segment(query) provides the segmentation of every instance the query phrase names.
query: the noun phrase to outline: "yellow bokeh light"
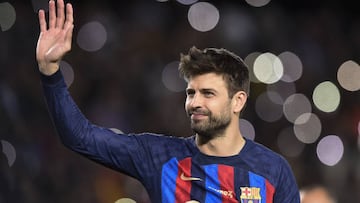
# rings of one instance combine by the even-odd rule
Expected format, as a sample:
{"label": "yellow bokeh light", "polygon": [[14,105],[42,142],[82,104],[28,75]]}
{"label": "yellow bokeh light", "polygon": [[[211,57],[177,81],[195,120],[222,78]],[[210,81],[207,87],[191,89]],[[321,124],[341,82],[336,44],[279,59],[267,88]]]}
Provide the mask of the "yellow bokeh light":
{"label": "yellow bokeh light", "polygon": [[316,86],[316,87],[313,92],[313,101],[316,107],[320,110],[327,113],[335,111],[338,107],[340,103],[340,97],[341,99],[340,93],[338,89],[333,83],[329,81],[325,81]]}

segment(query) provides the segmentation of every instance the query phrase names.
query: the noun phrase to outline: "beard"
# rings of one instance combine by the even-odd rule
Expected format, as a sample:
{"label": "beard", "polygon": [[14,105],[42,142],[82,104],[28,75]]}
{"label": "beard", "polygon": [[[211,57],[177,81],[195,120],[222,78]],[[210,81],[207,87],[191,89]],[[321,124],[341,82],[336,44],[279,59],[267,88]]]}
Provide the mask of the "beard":
{"label": "beard", "polygon": [[231,114],[229,109],[224,109],[224,111],[221,111],[220,115],[216,116],[210,111],[208,110],[198,110],[194,109],[196,110],[190,110],[188,114],[189,116],[193,113],[200,113],[207,116],[207,119],[195,120],[191,119],[191,128],[194,132],[198,134],[199,137],[205,141],[206,140],[208,141],[217,137],[221,137],[226,128],[228,127],[231,121]]}

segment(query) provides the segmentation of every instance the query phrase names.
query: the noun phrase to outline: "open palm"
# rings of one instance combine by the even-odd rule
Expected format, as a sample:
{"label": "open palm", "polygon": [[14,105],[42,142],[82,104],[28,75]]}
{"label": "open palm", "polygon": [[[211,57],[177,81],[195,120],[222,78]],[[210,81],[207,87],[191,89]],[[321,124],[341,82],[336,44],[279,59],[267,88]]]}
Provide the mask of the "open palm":
{"label": "open palm", "polygon": [[36,52],[36,58],[39,65],[39,69],[42,73],[46,75],[50,75],[56,72],[59,68],[59,64],[62,58],[67,52],[71,50],[72,37],[73,25],[73,10],[71,4],[68,3],[66,6],[66,19],[65,16],[65,11],[64,4],[63,0],[57,0],[57,8],[55,8],[55,1],[51,0],[49,3],[49,25],[47,29],[47,23],[45,19],[45,14],[44,10],[39,10],[40,35],[38,40]]}

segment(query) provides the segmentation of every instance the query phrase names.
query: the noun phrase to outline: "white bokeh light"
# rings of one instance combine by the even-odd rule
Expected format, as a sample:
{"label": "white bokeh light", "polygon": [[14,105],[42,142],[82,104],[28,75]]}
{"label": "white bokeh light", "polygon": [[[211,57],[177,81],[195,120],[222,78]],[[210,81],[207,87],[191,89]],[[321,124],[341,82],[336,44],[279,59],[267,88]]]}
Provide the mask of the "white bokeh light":
{"label": "white bokeh light", "polygon": [[65,82],[68,88],[69,87],[70,87],[74,80],[74,73],[73,69],[70,64],[65,61],[62,60],[60,63],[60,69],[64,78]]}
{"label": "white bokeh light", "polygon": [[254,7],[261,7],[266,5],[272,0],[245,0],[248,4]]}
{"label": "white bokeh light", "polygon": [[329,166],[333,166],[337,164],[341,159],[343,157],[344,151],[344,146],[342,141],[338,136],[334,135],[329,135],[327,136],[322,138],[319,142],[317,146],[317,155],[320,161],[324,164]]}
{"label": "white bokeh light", "polygon": [[271,84],[267,85],[267,91],[271,92],[275,92],[278,94],[275,96],[279,95],[280,99],[276,97],[275,98],[272,98],[273,94],[269,94],[269,98],[275,103],[280,104],[282,105],[287,98],[292,95],[296,93],[296,88],[294,83],[289,83],[281,81],[278,82],[273,84]]}
{"label": "white bokeh light", "polygon": [[322,129],[321,121],[320,120],[315,114],[311,113],[304,113],[297,118],[294,123],[294,133],[298,140],[304,143],[309,144],[314,143],[319,137],[321,133]]}
{"label": "white bokeh light", "polygon": [[316,86],[316,87],[313,92],[313,101],[315,106],[320,110],[324,112],[331,112],[335,111],[338,107],[340,103],[340,93],[338,89],[333,83],[329,81],[325,81]]}
{"label": "white bokeh light", "polygon": [[299,79],[302,75],[303,70],[303,66],[301,61],[299,57],[295,54],[291,52],[283,52],[278,56],[282,62],[282,63],[284,67],[284,73],[282,78],[281,79],[282,81],[289,82],[294,82]]}
{"label": "white bokeh light", "polygon": [[16,159],[16,151],[13,145],[9,142],[4,140],[0,140],[1,141],[2,151],[5,156],[6,156],[9,166],[11,167],[14,163]]}
{"label": "white bokeh light", "polygon": [[258,80],[266,84],[272,84],[280,80],[283,75],[283,66],[281,61],[278,57],[271,53],[267,52],[268,53],[264,53],[257,57],[254,63],[254,74]]}
{"label": "white bokeh light", "polygon": [[[283,114],[282,109],[282,105],[277,103],[281,103],[281,97],[275,92],[269,92],[269,91],[263,93],[256,98],[255,109],[258,116],[263,120],[269,122],[274,122],[278,120],[282,117]],[[275,102],[271,101],[275,99],[275,98],[276,98],[280,101]]]}
{"label": "white bokeh light", "polygon": [[178,2],[184,5],[189,5],[193,4],[199,0],[175,0]]}
{"label": "white bokeh light", "polygon": [[0,27],[2,31],[6,31],[10,29],[14,24],[16,20],[16,11],[14,7],[10,3],[6,2],[2,2],[1,4],[0,2]]}
{"label": "white bokeh light", "polygon": [[355,91],[360,90],[360,68],[359,64],[351,60],[344,62],[339,68],[337,74],[337,79],[342,88],[349,91]]}
{"label": "white bokeh light", "polygon": [[218,24],[220,17],[220,16],[219,12],[217,8],[211,4],[206,2],[201,2],[193,4],[189,9],[188,14],[188,20],[190,24],[195,30],[203,32],[209,31],[213,29]]}
{"label": "white bokeh light", "polygon": [[307,97],[306,96],[302,94],[297,93],[288,97],[285,101],[283,107],[283,111],[285,116],[288,121],[294,123],[297,118],[301,115],[305,113],[309,113],[312,111],[311,104]]}
{"label": "white bokeh light", "polygon": [[186,85],[185,81],[181,78],[180,77],[178,71],[179,62],[177,60],[166,65],[163,70],[162,75],[162,81],[165,87],[169,90],[175,92],[180,92],[186,89]]}
{"label": "white bokeh light", "polygon": [[93,21],[86,24],[81,27],[78,33],[77,38],[77,43],[79,47],[86,51],[92,52],[100,50],[103,47],[107,40],[107,32],[105,28],[101,23],[97,21]]}
{"label": "white bokeh light", "polygon": [[253,140],[254,140],[256,135],[254,126],[247,120],[245,119],[240,119],[239,122],[240,129],[242,136],[243,136],[248,139]]}

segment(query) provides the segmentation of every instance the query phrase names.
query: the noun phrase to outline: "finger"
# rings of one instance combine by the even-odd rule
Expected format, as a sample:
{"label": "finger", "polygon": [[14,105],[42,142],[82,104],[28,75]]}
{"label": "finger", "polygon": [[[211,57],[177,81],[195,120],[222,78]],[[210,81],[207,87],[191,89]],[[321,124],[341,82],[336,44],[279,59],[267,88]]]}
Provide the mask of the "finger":
{"label": "finger", "polygon": [[53,28],[55,27],[56,19],[55,6],[55,2],[54,0],[50,0],[49,3],[49,28]]}
{"label": "finger", "polygon": [[72,37],[74,25],[72,24],[67,31],[65,37],[65,46],[67,51],[71,50],[72,41]]}
{"label": "finger", "polygon": [[65,16],[64,11],[65,13],[64,8],[64,1],[62,0],[57,0],[57,9],[56,26],[58,28],[63,28],[64,22],[64,18]]}
{"label": "finger", "polygon": [[38,16],[39,18],[40,30],[41,32],[45,32],[47,28],[47,24],[45,18],[45,14],[44,10],[39,10]]}
{"label": "finger", "polygon": [[66,19],[64,27],[64,29],[69,29],[73,24],[73,8],[71,4],[69,3],[67,3],[66,6]]}

